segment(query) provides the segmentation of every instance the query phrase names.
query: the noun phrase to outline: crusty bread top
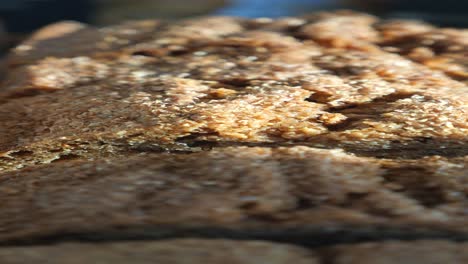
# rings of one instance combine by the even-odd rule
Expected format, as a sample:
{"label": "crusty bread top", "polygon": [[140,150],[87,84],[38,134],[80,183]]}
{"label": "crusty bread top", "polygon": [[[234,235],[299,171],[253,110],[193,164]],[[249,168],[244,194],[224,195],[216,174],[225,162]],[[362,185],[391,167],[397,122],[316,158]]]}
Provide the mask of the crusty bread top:
{"label": "crusty bread top", "polygon": [[[467,118],[468,87],[463,83],[441,72],[388,51],[392,50],[411,55],[408,47],[402,39],[435,31],[438,39],[450,39],[423,49],[436,49],[433,61],[464,56],[466,47],[466,33],[461,30],[436,30],[429,26],[404,22],[380,22],[370,16],[344,12],[333,14],[317,14],[304,19],[255,20],[221,17],[210,17],[176,23],[136,22],[100,30],[68,23],[51,26],[40,32],[14,50],[10,58],[11,72],[2,89],[0,115],[0,151],[3,155],[0,168],[9,170],[39,163],[47,163],[69,153],[86,158],[121,154],[138,149],[163,149],[171,151],[194,151],[200,142],[208,147],[230,144],[295,144],[329,148],[342,148],[357,155],[418,158],[435,154],[449,157],[466,155],[468,125]],[[62,36],[50,36],[49,28],[66,27]],[[393,43],[398,44],[391,49],[382,47]],[[49,51],[49,41],[56,45]],[[73,44],[81,40],[87,45]],[[449,63],[455,64],[461,60],[455,59]]]}
{"label": "crusty bread top", "polygon": [[423,23],[403,21],[380,21],[372,16],[347,12],[313,14],[304,18],[254,19],[211,17],[175,22],[145,21],[98,29],[71,22],[65,22],[47,27],[13,50],[9,57],[9,73],[0,91],[0,217],[0,234],[0,242],[82,233],[131,233],[138,229],[168,234],[208,232],[214,228],[222,230],[220,236],[232,234],[251,238],[251,232],[267,238],[274,229],[277,236],[302,235],[310,239],[328,234],[333,241],[402,237],[420,238],[449,237],[454,233],[459,240],[467,238],[468,91],[466,69],[467,34],[465,30],[441,29]]}

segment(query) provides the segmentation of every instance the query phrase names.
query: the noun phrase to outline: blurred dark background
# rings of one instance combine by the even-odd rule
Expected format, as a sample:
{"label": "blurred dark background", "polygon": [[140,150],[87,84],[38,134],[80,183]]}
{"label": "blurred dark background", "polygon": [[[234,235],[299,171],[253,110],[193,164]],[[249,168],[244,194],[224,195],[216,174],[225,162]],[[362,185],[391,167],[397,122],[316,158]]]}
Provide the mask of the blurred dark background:
{"label": "blurred dark background", "polygon": [[177,19],[187,17],[211,14],[253,17],[273,17],[298,15],[319,10],[352,9],[369,12],[387,18],[404,18],[421,19],[441,26],[452,27],[468,27],[468,0],[337,0],[0,0],[0,47],[10,46],[27,33],[52,22],[63,20],[75,20],[98,25],[112,24],[123,20],[151,18]]}

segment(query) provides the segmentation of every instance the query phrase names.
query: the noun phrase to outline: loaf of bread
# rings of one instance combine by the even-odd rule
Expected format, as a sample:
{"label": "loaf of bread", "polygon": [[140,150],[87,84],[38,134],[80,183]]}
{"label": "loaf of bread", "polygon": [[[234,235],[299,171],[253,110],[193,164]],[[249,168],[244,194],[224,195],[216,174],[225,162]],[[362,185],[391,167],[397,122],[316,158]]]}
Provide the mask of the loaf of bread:
{"label": "loaf of bread", "polygon": [[[99,29],[73,22],[62,22],[46,27],[12,50],[8,57],[7,77],[0,88],[0,245],[41,245],[52,241],[59,245],[27,248],[31,255],[17,256],[22,247],[0,249],[0,256],[11,256],[13,263],[33,263],[34,256],[59,253],[72,263],[81,257],[108,260],[133,250],[143,259],[165,259],[169,247],[168,263],[217,263],[230,259],[235,263],[291,263],[397,263],[392,254],[402,254],[403,263],[426,263],[425,258],[442,254],[438,263],[450,263],[449,258],[467,259],[464,241],[468,239],[468,32],[461,29],[443,29],[414,21],[383,21],[369,15],[343,11],[313,14],[302,18],[252,19],[225,17],[206,17],[175,22],[155,21],[136,21]],[[76,242],[106,241],[98,247]],[[117,242],[122,240],[159,240],[150,242]],[[224,239],[222,243],[210,241],[215,238]],[[193,244],[194,251],[183,249]]]}

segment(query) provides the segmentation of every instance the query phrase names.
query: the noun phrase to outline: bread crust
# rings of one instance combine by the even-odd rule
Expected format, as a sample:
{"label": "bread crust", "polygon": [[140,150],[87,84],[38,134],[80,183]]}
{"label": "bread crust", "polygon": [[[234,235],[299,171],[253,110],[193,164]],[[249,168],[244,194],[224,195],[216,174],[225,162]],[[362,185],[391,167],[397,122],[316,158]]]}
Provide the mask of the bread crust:
{"label": "bread crust", "polygon": [[[250,240],[256,234],[263,239],[271,240],[271,230],[280,237],[303,234],[308,240],[329,235],[334,243],[409,237],[416,240],[440,238],[465,240],[467,236],[468,155],[468,91],[465,60],[467,45],[465,30],[441,29],[423,23],[406,21],[381,21],[373,16],[348,12],[314,14],[303,18],[253,19],[210,17],[173,22],[150,21],[134,22],[99,29],[72,22],[64,22],[44,28],[13,50],[8,59],[8,73],[0,93],[0,244],[94,233],[141,234],[140,229],[185,237],[220,229],[220,237],[240,236]],[[354,253],[365,247],[364,254],[374,254],[366,245],[333,248],[338,255],[336,263],[356,263]],[[433,248],[431,243],[408,242],[402,244],[426,250]],[[394,247],[385,245],[382,252],[392,251]]]}

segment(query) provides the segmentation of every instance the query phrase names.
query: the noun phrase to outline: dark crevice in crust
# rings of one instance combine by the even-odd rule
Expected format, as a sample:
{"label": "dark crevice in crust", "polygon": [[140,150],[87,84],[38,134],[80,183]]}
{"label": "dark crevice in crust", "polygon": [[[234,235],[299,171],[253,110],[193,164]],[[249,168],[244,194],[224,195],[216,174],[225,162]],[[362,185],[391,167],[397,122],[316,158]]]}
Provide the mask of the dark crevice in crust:
{"label": "dark crevice in crust", "polygon": [[416,93],[395,92],[390,94],[375,98],[371,101],[366,103],[356,104],[348,104],[343,106],[335,107],[331,107],[328,109],[332,112],[348,113],[349,112],[353,113],[353,109],[359,110],[358,112],[366,111],[372,114],[381,114],[375,111],[374,112],[375,105],[386,104],[395,102],[402,99],[410,98],[418,93]]}
{"label": "dark crevice in crust", "polygon": [[332,251],[324,249],[318,249],[316,252],[316,256],[318,257],[319,261],[320,264],[336,264],[336,253]]}
{"label": "dark crevice in crust", "polygon": [[[360,143],[355,144],[343,143],[318,137],[306,142],[302,141],[296,141],[278,140],[275,142],[245,142],[225,141],[207,140],[206,138],[217,134],[215,133],[194,133],[177,139],[173,144],[166,145],[148,142],[129,146],[125,144],[109,143],[102,143],[101,146],[97,145],[93,148],[82,144],[73,149],[72,154],[68,151],[55,150],[48,152],[48,156],[57,156],[57,158],[52,158],[50,162],[71,157],[78,159],[88,160],[91,156],[100,157],[112,156],[114,155],[121,156],[127,153],[176,153],[178,154],[199,152],[230,147],[267,147],[272,148],[302,146],[312,147],[322,149],[327,149],[342,148],[348,153],[360,157],[368,157],[382,159],[418,159],[429,156],[440,156],[448,158],[463,157],[468,155],[468,141],[461,141],[432,138],[415,138],[408,141],[393,141],[386,145],[386,148],[367,146],[363,147]],[[8,167],[8,163],[21,161],[25,164],[39,164],[44,162],[37,163],[33,158],[36,152],[28,150],[20,150],[10,154],[5,157],[0,157],[0,165]],[[353,119],[333,126],[329,126],[330,131],[341,131],[351,127],[353,123]],[[108,148],[119,152],[112,154],[106,151]]]}
{"label": "dark crevice in crust", "polygon": [[130,54],[133,56],[137,56],[152,57],[156,57],[158,55],[157,53],[150,50],[141,49],[139,50],[134,51]]}
{"label": "dark crevice in crust", "polygon": [[74,160],[79,160],[80,158],[80,156],[75,154],[65,154],[61,155],[56,159],[52,161],[51,162],[51,163],[64,162]]}
{"label": "dark crevice in crust", "polygon": [[426,169],[419,166],[408,166],[406,167],[390,169],[382,176],[387,182],[395,184],[401,188],[403,193],[416,200],[427,208],[433,208],[442,204],[447,203],[443,191],[443,186],[439,186],[434,183],[431,185],[426,185],[422,184],[430,173]]}
{"label": "dark crevice in crust", "polygon": [[216,141],[202,140],[198,138],[200,135],[188,136],[180,141],[183,142],[187,137],[191,141],[183,143],[188,147],[187,151],[211,150],[216,148],[235,147],[245,146],[252,147],[268,147],[273,148],[282,147],[305,146],[324,149],[343,148],[347,153],[355,155],[359,157],[370,157],[390,159],[416,159],[435,155],[450,158],[468,156],[468,142],[453,141],[428,138],[415,139],[409,142],[401,141],[392,142],[384,149],[377,147],[361,147],[354,145],[345,144],[338,142],[334,142],[319,138],[306,142],[292,142],[288,141],[278,142],[251,143],[243,142]]}
{"label": "dark crevice in crust", "polygon": [[25,239],[15,239],[0,242],[0,246],[4,247],[13,246],[38,245],[43,245],[74,241],[85,242],[133,241],[156,240],[183,238],[228,239],[239,240],[261,240],[299,245],[314,248],[340,244],[355,244],[365,242],[371,242],[393,240],[407,241],[428,240],[446,240],[459,242],[464,241],[468,241],[468,234],[449,231],[419,228],[406,227],[398,228],[391,228],[375,226],[363,227],[309,229],[305,228],[271,229],[250,229],[242,230],[225,228],[213,226],[208,227],[192,228],[172,226],[160,226],[156,227],[118,228],[110,230],[104,230],[87,233],[77,233],[65,232],[46,236],[32,237]]}
{"label": "dark crevice in crust", "polygon": [[34,153],[34,152],[26,150],[22,150],[24,151],[17,151],[9,154],[9,156],[19,158],[33,155]]}
{"label": "dark crevice in crust", "polygon": [[365,119],[366,120],[378,119],[383,114],[384,114],[388,104],[395,102],[401,99],[409,98],[416,94],[412,93],[401,93],[398,92],[376,98],[371,101],[366,103],[356,104],[348,104],[338,107],[331,107],[327,110],[332,113],[339,113],[345,115],[347,118],[336,124],[328,125],[327,128],[331,131],[344,131],[352,128],[355,123]]}
{"label": "dark crevice in crust", "polygon": [[429,156],[440,156],[450,158],[468,156],[468,141],[458,141],[441,139],[417,138],[410,141],[394,141],[387,145],[385,149],[377,148],[364,148],[357,146],[343,144],[339,146],[348,152],[363,157],[387,158],[392,159],[417,159]]}

